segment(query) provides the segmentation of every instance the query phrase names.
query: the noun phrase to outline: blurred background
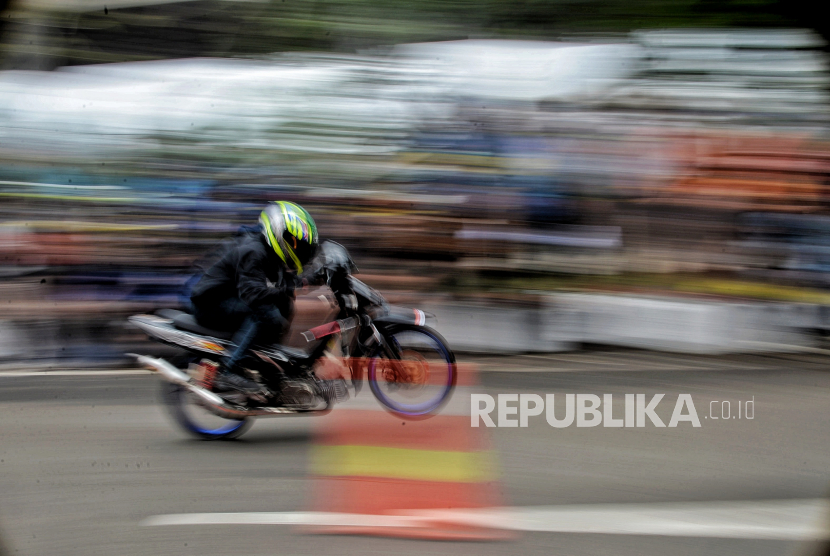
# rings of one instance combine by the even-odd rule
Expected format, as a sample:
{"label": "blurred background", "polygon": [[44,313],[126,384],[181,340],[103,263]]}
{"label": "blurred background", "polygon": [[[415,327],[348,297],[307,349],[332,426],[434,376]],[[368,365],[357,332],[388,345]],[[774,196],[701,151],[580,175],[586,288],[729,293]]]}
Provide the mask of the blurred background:
{"label": "blurred background", "polygon": [[6,363],[116,364],[138,335],[124,326],[125,315],[180,303],[197,259],[241,224],[252,223],[267,200],[298,201],[315,216],[323,237],[341,242],[351,251],[366,281],[396,301],[424,307],[438,315],[438,327],[458,351],[551,352],[601,344],[703,353],[820,349],[830,324],[830,219],[827,190],[830,165],[829,26],[807,2],[743,1],[594,0],[578,2],[319,0],[315,1],[13,0],[0,2],[0,331],[0,360]]}
{"label": "blurred background", "polygon": [[[830,23],[817,3],[800,0],[0,0],[0,371],[0,554],[451,554],[780,555],[828,554],[804,543],[827,536],[829,346],[830,330]],[[347,246],[366,281],[392,302],[428,310],[466,369],[480,369],[481,385],[459,389],[441,417],[405,424],[378,410],[374,427],[350,426],[344,415],[371,397],[367,393],[323,419],[262,420],[242,441],[215,443],[189,441],[161,414],[156,381],[133,369],[124,352],[148,353],[156,346],[125,323],[129,315],[183,304],[196,261],[242,224],[253,224],[266,201],[297,201],[313,214],[322,236]],[[414,443],[441,419],[456,420],[444,449],[459,450],[473,430],[493,436],[474,445],[487,459],[460,459],[471,476],[489,476],[507,506],[556,510],[508,544],[426,542],[304,535],[280,526],[141,527],[148,517],[186,512],[281,512],[284,524],[308,507],[314,455],[330,422],[365,434],[352,443],[373,446],[385,436]],[[529,428],[470,429],[467,402],[470,392],[614,395],[620,417],[627,394],[667,395],[660,410],[665,422],[679,393],[693,394],[702,428],[551,428],[538,416]],[[722,409],[751,401],[758,418],[727,420]],[[444,465],[434,445],[412,460],[418,469]],[[395,492],[385,500],[391,509],[414,507]],[[373,488],[349,499],[361,503],[384,498]],[[442,510],[452,503],[436,495],[432,506]],[[673,534],[660,528],[675,515]]]}

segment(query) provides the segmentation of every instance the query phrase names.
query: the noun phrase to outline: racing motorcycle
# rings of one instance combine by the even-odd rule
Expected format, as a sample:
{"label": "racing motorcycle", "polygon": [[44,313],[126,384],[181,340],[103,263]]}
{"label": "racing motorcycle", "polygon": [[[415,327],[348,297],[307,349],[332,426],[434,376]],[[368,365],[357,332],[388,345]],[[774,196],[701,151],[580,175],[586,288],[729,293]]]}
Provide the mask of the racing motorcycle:
{"label": "racing motorcycle", "polygon": [[[358,270],[344,247],[328,240],[322,244],[311,273],[331,289],[339,311],[336,320],[303,332],[307,347],[297,348],[274,344],[253,346],[242,366],[247,377],[260,383],[266,395],[253,400],[241,393],[214,392],[213,379],[219,366],[219,359],[234,351],[233,332],[208,329],[198,324],[192,314],[170,309],[130,317],[129,321],[155,341],[181,348],[183,356],[170,360],[133,354],[140,365],[156,371],[164,378],[162,395],[175,421],[191,434],[204,439],[226,439],[238,437],[250,427],[256,417],[327,413],[336,403],[348,400],[351,390],[356,396],[366,379],[372,393],[386,409],[404,418],[427,418],[449,400],[456,382],[455,357],[440,334],[425,325],[427,315],[422,311],[388,305],[381,294],[353,276]],[[350,384],[343,378],[327,379],[316,376],[315,366],[330,354],[338,339]]]}

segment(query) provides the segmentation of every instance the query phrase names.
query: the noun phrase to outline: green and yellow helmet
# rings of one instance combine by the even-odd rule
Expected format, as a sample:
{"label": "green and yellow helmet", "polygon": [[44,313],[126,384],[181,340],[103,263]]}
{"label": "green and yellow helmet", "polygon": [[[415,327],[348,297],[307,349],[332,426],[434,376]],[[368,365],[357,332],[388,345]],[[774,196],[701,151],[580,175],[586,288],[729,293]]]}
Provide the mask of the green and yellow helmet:
{"label": "green and yellow helmet", "polygon": [[259,219],[267,243],[287,266],[299,273],[315,254],[319,241],[316,225],[309,213],[297,204],[284,201],[276,201],[268,204],[261,214]]}

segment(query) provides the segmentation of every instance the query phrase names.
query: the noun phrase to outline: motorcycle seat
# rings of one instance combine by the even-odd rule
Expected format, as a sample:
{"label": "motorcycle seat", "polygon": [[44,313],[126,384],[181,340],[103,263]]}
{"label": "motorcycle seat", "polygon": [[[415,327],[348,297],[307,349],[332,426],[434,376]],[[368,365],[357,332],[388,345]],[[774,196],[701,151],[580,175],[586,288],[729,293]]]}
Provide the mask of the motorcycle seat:
{"label": "motorcycle seat", "polygon": [[301,360],[309,357],[309,353],[306,351],[299,348],[282,345],[271,345],[260,349],[266,354],[273,355],[275,352],[284,355],[289,360]]}
{"label": "motorcycle seat", "polygon": [[[231,340],[234,333],[233,331],[222,331],[210,329],[200,325],[198,323],[193,315],[185,312],[173,309],[163,309],[156,311],[156,315],[169,320],[173,323],[174,327],[178,329],[224,340]],[[309,356],[308,352],[300,348],[284,346],[285,345],[270,345],[266,346],[256,346],[255,349],[280,353],[286,358],[290,360],[302,360]]]}
{"label": "motorcycle seat", "polygon": [[187,331],[224,340],[230,340],[235,332],[232,331],[222,331],[210,329],[200,325],[192,314],[182,313],[172,318],[173,324],[176,328]]}

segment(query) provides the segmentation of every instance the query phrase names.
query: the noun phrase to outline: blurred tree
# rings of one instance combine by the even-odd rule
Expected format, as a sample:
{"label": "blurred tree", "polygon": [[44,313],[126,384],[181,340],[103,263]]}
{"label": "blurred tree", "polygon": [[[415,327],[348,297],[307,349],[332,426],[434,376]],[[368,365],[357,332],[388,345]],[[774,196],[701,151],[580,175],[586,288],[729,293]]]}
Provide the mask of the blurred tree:
{"label": "blurred tree", "polygon": [[826,50],[830,44],[830,19],[823,15],[823,10],[820,4],[807,0],[777,0],[773,3],[775,12],[780,15],[783,21],[790,21],[794,26],[812,29],[822,37],[826,43],[825,48]]}
{"label": "blurred tree", "polygon": [[68,11],[67,4],[54,0],[53,9],[45,10],[36,6],[50,5],[44,0],[0,0],[0,8],[6,16],[0,31],[0,53],[5,68],[48,68],[60,65],[191,56],[251,55],[298,50],[353,52],[360,49],[409,42],[480,37],[515,37],[553,39],[584,33],[624,33],[637,29],[691,27],[804,27],[813,29],[826,39],[830,39],[830,23],[819,14],[817,4],[803,0],[476,0],[272,0],[264,2],[208,0],[141,5],[141,0],[131,0],[132,6],[81,13]]}

